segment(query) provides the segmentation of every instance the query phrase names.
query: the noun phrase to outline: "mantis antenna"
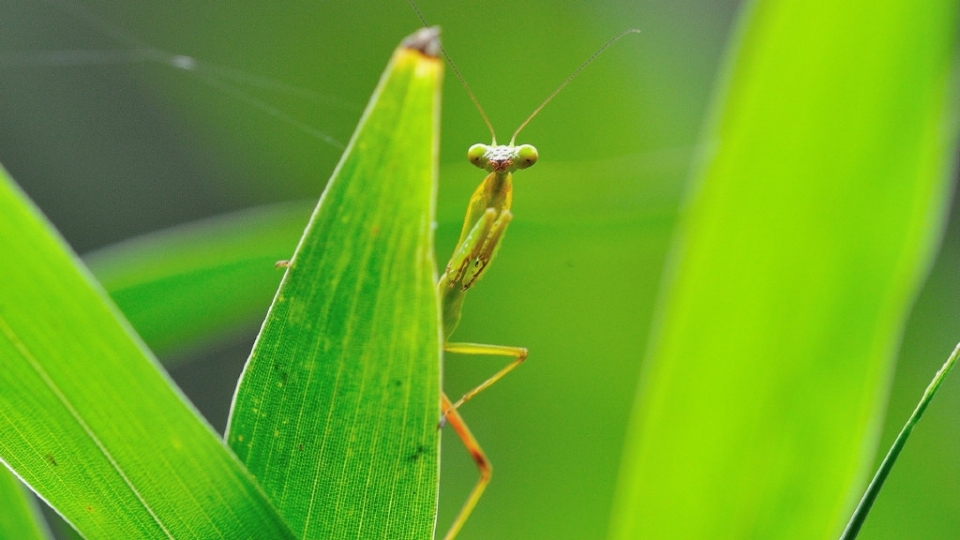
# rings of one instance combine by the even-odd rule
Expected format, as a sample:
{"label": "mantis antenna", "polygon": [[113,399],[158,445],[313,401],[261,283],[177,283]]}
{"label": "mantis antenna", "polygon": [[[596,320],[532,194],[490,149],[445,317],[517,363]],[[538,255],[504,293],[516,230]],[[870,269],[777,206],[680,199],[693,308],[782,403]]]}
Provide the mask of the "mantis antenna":
{"label": "mantis antenna", "polygon": [[570,75],[548,96],[516,130],[513,135],[510,142],[510,146],[514,145],[517,137],[523,128],[561,91],[584,69],[594,61],[599,55],[616,42],[627,35],[642,32],[638,29],[629,29],[622,32],[605,43],[586,60]]}
{"label": "mantis antenna", "polygon": [[[441,41],[440,48],[443,55],[446,59],[454,73],[466,91],[470,98],[482,117],[491,134],[492,140],[492,144],[496,146],[496,135],[493,126],[480,103],[452,59],[443,46]],[[413,0],[408,0],[409,5],[411,6],[424,26],[429,26],[425,18]]]}
{"label": "mantis antenna", "polygon": [[[540,111],[584,69],[593,62],[596,58],[617,41],[629,34],[640,33],[639,29],[631,28],[622,32],[608,41],[597,50],[560,84],[530,115],[517,129],[513,134],[509,146],[514,146],[518,135]],[[489,119],[476,96],[472,91],[462,74],[441,43],[440,50],[483,119],[491,134],[493,147],[497,145],[495,131]],[[428,26],[426,19],[413,0],[408,0],[408,3],[414,11],[424,26]]]}

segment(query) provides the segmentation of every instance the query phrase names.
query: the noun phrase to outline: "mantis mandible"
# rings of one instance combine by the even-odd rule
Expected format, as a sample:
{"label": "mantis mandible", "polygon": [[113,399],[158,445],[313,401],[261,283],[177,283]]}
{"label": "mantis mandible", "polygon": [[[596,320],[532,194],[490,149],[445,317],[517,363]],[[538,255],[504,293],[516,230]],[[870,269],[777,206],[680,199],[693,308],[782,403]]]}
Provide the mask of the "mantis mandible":
{"label": "mantis mandible", "polygon": [[[441,50],[456,75],[480,113],[490,132],[492,140],[491,145],[475,144],[468,149],[467,157],[472,164],[488,172],[470,199],[457,245],[437,284],[440,298],[445,352],[462,354],[504,356],[512,359],[507,365],[454,402],[445,393],[441,393],[441,427],[448,422],[471,455],[479,471],[479,478],[445,536],[445,540],[454,540],[482,495],[492,476],[492,465],[458,411],[459,407],[512,371],[527,358],[528,350],[522,347],[456,342],[449,341],[460,321],[463,302],[467,292],[489,268],[513,216],[510,210],[512,201],[512,172],[532,167],[538,160],[538,150],[530,144],[516,145],[517,136],[538,113],[593,60],[616,41],[628,34],[640,32],[636,29],[629,29],[612,38],[585,61],[516,129],[508,145],[497,145],[495,132],[490,121],[463,77],[441,45]],[[426,20],[412,1],[411,5],[425,26]]]}

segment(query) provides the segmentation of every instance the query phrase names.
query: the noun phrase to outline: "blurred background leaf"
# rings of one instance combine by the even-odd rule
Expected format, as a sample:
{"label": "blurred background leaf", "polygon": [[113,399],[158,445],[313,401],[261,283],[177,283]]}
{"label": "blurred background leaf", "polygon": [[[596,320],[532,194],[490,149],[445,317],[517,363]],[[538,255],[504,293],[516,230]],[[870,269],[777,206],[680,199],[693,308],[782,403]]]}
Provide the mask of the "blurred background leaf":
{"label": "blurred background leaf", "polygon": [[276,293],[283,271],[276,268],[276,262],[290,258],[316,202],[310,201],[269,205],[221,215],[144,235],[88,253],[83,259],[153,352],[163,358],[168,368],[190,358],[190,354],[249,337],[263,321],[264,310]]}
{"label": "blurred background leaf", "polygon": [[[493,481],[461,538],[605,538],[621,450],[663,262],[721,56],[739,3],[733,2],[640,3],[624,0],[595,2],[491,1],[463,3],[424,1],[419,5],[430,23],[442,25],[444,41],[503,138],[598,45],[629,26],[644,31],[609,50],[530,124],[520,141],[538,145],[542,163],[516,176],[515,219],[494,268],[467,301],[458,339],[528,346],[531,360],[462,410],[497,468]],[[264,203],[317,197],[341,150],[221,88],[208,83],[213,71],[193,72],[148,62],[69,65],[72,57],[23,53],[142,47],[129,39],[248,74],[238,88],[299,122],[345,143],[395,43],[420,24],[405,2],[173,4],[12,0],[0,3],[5,36],[0,45],[0,158],[78,250],[85,252],[145,232]],[[945,537],[960,526],[960,442],[957,428],[960,386],[948,380],[891,477],[861,538]],[[945,246],[914,309],[902,347],[885,441],[891,440],[956,338],[960,317],[956,282],[960,265],[960,226],[954,219]],[[439,260],[446,260],[456,241],[467,199],[483,175],[464,161],[467,146],[488,140],[484,126],[454,77],[445,80],[437,240]],[[223,427],[232,390],[251,345],[249,341],[222,345],[199,362],[172,371],[179,384],[216,426]],[[444,445],[440,530],[450,521],[476,477],[471,460],[455,443]],[[444,368],[445,385],[453,395],[472,386],[496,368],[483,360],[453,358]]]}
{"label": "blurred background leaf", "polygon": [[40,540],[50,537],[42,517],[39,506],[28,488],[4,466],[0,465],[0,508],[5,509],[0,515],[0,538],[14,538],[26,540]]}
{"label": "blurred background leaf", "polygon": [[949,74],[954,63],[957,2],[889,2],[867,6],[805,0],[777,0],[756,3],[743,12],[738,38],[717,100],[716,121],[706,135],[715,144],[691,187],[658,309],[657,331],[642,376],[613,517],[614,538],[836,538],[863,490],[885,409],[889,385],[904,323],[940,240],[952,180],[956,115]]}

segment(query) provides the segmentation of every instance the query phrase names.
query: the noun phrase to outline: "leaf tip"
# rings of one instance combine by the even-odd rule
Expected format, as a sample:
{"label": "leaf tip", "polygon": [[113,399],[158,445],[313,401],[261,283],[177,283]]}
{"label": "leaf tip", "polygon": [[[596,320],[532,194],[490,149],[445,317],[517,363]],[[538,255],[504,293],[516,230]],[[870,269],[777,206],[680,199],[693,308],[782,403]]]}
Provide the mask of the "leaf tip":
{"label": "leaf tip", "polygon": [[439,27],[425,27],[418,30],[418,31],[404,39],[401,45],[405,49],[417,51],[430,58],[438,58],[441,50],[439,38],[440,31]]}

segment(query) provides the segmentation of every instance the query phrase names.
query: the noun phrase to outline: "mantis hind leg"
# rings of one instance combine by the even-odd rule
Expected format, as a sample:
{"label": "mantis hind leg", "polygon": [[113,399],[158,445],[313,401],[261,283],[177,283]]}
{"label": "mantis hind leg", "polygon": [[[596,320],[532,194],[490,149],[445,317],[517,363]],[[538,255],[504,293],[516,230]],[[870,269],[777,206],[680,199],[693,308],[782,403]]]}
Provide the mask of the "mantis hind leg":
{"label": "mantis hind leg", "polygon": [[492,476],[492,467],[481,447],[468,428],[460,414],[454,408],[446,394],[442,394],[442,413],[444,418],[448,418],[449,425],[455,431],[465,447],[471,455],[478,469],[479,478],[471,492],[444,538],[446,540],[453,540],[464,525],[483,493]]}
{"label": "mantis hind leg", "polygon": [[457,402],[452,402],[446,394],[442,393],[441,424],[448,423],[458,436],[476,464],[479,474],[478,480],[447,533],[444,540],[453,540],[469,517],[484,491],[492,476],[492,466],[475,438],[470,431],[457,409],[464,403],[480,392],[496,382],[525,360],[527,356],[527,348],[465,343],[447,343],[444,347],[444,351],[465,354],[507,356],[515,359],[485,381],[465,394]]}
{"label": "mantis hind leg", "polygon": [[443,348],[446,352],[475,355],[487,355],[512,357],[513,361],[509,363],[479,385],[467,392],[459,399],[451,405],[450,410],[454,411],[481,392],[498,381],[526,360],[528,353],[527,348],[519,347],[480,344],[470,343],[446,343]]}

